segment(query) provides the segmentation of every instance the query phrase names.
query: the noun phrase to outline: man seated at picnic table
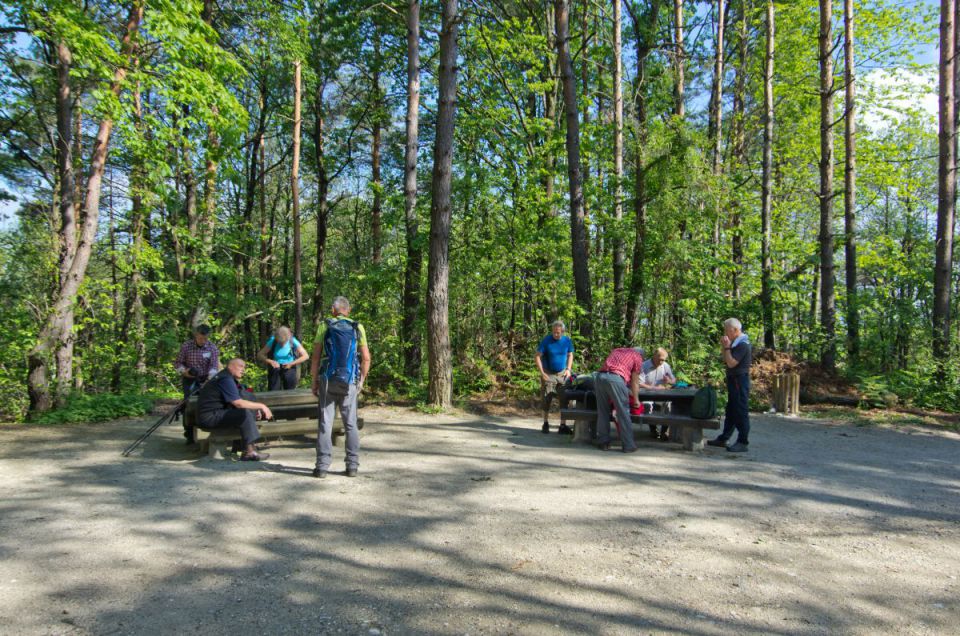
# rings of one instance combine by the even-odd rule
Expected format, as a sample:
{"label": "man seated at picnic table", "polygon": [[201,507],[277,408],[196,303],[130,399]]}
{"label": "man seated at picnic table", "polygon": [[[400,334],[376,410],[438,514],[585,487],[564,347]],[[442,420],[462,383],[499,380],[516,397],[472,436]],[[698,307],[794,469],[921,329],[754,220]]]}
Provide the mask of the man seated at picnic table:
{"label": "man seated at picnic table", "polygon": [[639,403],[640,374],[643,364],[643,350],[639,348],[618,348],[611,351],[596,377],[597,421],[597,444],[600,449],[606,451],[610,449],[610,439],[611,403],[618,413],[618,425],[623,453],[633,453],[638,449],[634,440],[629,400]]}
{"label": "man seated at picnic table", "polygon": [[202,387],[198,396],[198,426],[203,429],[232,428],[239,428],[244,446],[240,461],[259,461],[269,458],[268,454],[259,452],[254,443],[261,437],[255,420],[274,418],[269,406],[245,398],[244,394],[253,397],[240,383],[247,364],[241,358],[233,358],[228,363],[226,368],[217,374]]}
{"label": "man seated at picnic table", "polygon": [[[564,334],[565,326],[562,321],[558,320],[551,325],[551,333],[544,337],[539,343],[535,357],[535,362],[541,376],[542,407],[543,417],[542,433],[549,433],[548,415],[552,400],[557,394],[558,386],[562,385],[570,375],[572,367],[574,348],[571,339]],[[574,432],[565,423],[561,423],[557,433],[568,434]]]}
{"label": "man seated at picnic table", "polygon": [[[644,361],[641,372],[640,387],[644,389],[669,389],[675,384],[676,379],[670,366],[666,361],[669,353],[662,347],[656,349],[652,357]],[[649,424],[650,435],[655,439],[668,440],[667,428],[666,424],[661,426],[658,434],[656,425]],[[647,403],[651,408],[653,403]]]}

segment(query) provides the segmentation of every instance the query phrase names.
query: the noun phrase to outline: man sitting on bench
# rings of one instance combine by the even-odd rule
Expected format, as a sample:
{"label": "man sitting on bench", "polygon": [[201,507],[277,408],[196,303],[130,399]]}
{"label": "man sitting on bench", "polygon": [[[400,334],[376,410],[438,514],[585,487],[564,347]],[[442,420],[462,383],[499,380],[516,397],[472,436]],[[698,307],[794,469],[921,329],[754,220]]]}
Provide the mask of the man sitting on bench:
{"label": "man sitting on bench", "polygon": [[239,428],[245,448],[240,461],[259,461],[269,458],[268,454],[258,452],[255,442],[261,437],[256,423],[257,419],[272,419],[273,415],[269,407],[265,404],[245,399],[241,396],[242,388],[239,381],[245,372],[246,363],[240,357],[229,360],[226,368],[218,373],[205,384],[199,393],[197,406],[199,427],[205,429],[228,428]]}
{"label": "man sitting on bench", "polygon": [[[668,352],[661,347],[655,350],[653,357],[644,361],[641,374],[640,387],[646,389],[669,389],[676,381],[671,368],[667,362]],[[659,438],[665,442],[669,439],[666,425],[662,425],[658,435],[656,426],[650,423],[649,428],[651,436],[655,439]],[[652,401],[646,404],[653,405]]]}

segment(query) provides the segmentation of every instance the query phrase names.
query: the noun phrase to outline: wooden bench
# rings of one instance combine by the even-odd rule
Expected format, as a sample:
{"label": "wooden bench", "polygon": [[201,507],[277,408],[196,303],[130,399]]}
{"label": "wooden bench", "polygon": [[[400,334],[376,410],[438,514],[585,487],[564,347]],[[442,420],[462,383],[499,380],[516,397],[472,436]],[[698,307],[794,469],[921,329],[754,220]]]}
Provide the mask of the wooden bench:
{"label": "wooden bench", "polygon": [[[707,429],[716,430],[720,428],[720,418],[704,419],[697,419],[686,415],[676,414],[645,414],[631,416],[633,436],[646,430],[648,426],[654,425],[671,427],[671,433],[678,430],[680,434],[680,441],[684,449],[690,451],[703,449],[703,430]],[[597,410],[578,408],[561,409],[561,419],[575,421],[574,430],[574,442],[591,443],[595,436],[595,426],[597,418]]]}
{"label": "wooden bench", "polygon": [[[303,435],[316,435],[318,428],[318,400],[309,389],[295,389],[291,390],[256,393],[253,399],[269,406],[274,416],[274,420],[256,422],[264,439],[278,439],[286,436]],[[186,425],[194,426],[195,439],[202,451],[213,457],[221,457],[223,444],[242,440],[239,428],[221,428],[206,430],[197,426],[197,399],[194,395],[188,402],[184,416]],[[335,412],[333,435],[334,445],[339,443],[344,431],[339,412]],[[363,419],[358,417],[358,429],[363,429],[364,424]]]}

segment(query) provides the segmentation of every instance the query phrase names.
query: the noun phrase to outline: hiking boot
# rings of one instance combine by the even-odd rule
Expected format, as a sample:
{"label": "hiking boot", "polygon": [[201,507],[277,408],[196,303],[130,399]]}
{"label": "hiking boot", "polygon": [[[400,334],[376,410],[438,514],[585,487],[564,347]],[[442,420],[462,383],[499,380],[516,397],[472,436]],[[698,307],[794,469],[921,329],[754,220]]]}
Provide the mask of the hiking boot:
{"label": "hiking boot", "polygon": [[706,443],[707,446],[711,446],[715,447],[726,448],[727,446],[727,441],[721,438],[717,438],[712,440],[708,440]]}
{"label": "hiking boot", "polygon": [[558,434],[573,434],[574,429],[564,423],[559,426],[558,430]]}
{"label": "hiking boot", "polygon": [[636,447],[628,448],[623,448],[622,451],[624,453],[633,453],[638,451],[639,447],[634,446]]}
{"label": "hiking boot", "polygon": [[609,442],[604,442],[606,443],[601,443],[597,444],[597,448],[602,451],[609,451],[611,446]]}
{"label": "hiking boot", "polygon": [[743,443],[738,442],[726,448],[727,452],[742,453],[748,451],[748,445]]}
{"label": "hiking boot", "polygon": [[240,457],[240,461],[263,461],[269,458],[270,455],[267,453],[262,453],[256,452],[254,453],[245,453]]}
{"label": "hiking boot", "polygon": [[347,468],[344,474],[348,477],[356,477],[357,475],[357,468],[353,467],[355,468]]}
{"label": "hiking boot", "polygon": [[542,426],[541,431],[545,434],[549,433],[549,426],[548,422],[545,421]]}
{"label": "hiking boot", "polygon": [[327,471],[319,469],[320,468],[315,468],[312,472],[312,477],[319,479],[323,479],[327,477]]}

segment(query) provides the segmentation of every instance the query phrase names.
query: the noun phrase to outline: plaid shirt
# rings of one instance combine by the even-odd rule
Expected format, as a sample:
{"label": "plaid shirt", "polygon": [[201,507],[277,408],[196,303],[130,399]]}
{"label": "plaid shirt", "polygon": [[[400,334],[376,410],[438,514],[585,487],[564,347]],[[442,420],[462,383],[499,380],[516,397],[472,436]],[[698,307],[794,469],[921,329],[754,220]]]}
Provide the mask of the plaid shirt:
{"label": "plaid shirt", "polygon": [[176,370],[181,374],[191,368],[197,368],[200,372],[200,377],[213,377],[219,371],[219,349],[208,340],[202,347],[198,347],[193,338],[182,345],[174,364]]}
{"label": "plaid shirt", "polygon": [[616,374],[623,378],[626,384],[630,386],[631,376],[634,373],[642,373],[643,357],[637,350],[630,348],[619,348],[613,350],[606,359],[600,370],[602,372],[607,372]]}

